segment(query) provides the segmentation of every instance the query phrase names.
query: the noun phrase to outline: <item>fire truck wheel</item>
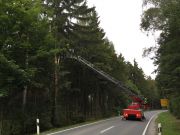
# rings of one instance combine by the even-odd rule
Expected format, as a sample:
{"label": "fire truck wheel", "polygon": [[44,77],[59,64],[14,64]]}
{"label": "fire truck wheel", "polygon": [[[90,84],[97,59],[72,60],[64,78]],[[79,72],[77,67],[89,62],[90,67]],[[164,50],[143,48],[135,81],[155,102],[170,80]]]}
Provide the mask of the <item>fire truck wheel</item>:
{"label": "fire truck wheel", "polygon": [[124,117],[122,117],[121,120],[126,120],[126,118]]}
{"label": "fire truck wheel", "polygon": [[143,121],[143,117],[142,117],[138,119],[141,121]]}

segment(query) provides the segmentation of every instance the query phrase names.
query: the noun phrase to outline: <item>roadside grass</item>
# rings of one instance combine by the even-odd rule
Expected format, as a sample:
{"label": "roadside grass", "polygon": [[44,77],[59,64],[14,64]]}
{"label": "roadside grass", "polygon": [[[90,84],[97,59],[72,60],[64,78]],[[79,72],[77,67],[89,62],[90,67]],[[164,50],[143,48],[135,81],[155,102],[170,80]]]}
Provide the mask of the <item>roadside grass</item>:
{"label": "roadside grass", "polygon": [[180,120],[176,119],[172,114],[169,113],[171,112],[164,112],[159,114],[157,120],[156,118],[156,123],[161,123],[162,125],[162,134],[165,135],[180,135]]}

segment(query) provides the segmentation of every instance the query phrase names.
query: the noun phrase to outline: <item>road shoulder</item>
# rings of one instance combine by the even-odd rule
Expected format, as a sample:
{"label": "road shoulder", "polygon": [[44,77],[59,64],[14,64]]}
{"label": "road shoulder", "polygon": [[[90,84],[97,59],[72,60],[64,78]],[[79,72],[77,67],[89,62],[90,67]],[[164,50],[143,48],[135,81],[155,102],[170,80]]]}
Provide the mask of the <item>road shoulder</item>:
{"label": "road shoulder", "polygon": [[158,115],[158,114],[154,116],[149,125],[147,130],[146,135],[156,135],[157,133],[157,129],[155,120],[157,119]]}

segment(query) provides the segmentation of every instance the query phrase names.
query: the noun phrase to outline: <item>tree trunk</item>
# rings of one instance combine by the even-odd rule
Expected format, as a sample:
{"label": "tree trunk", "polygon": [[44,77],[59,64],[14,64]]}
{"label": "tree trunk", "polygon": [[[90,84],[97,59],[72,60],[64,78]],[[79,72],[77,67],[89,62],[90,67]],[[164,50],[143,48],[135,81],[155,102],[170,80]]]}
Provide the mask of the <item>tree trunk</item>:
{"label": "tree trunk", "polygon": [[25,109],[27,98],[27,86],[28,85],[24,86],[23,97],[23,111]]}
{"label": "tree trunk", "polygon": [[59,78],[58,77],[58,70],[57,66],[59,65],[60,61],[59,57],[58,59],[56,54],[54,59],[55,61],[53,62],[55,62],[54,77],[54,85],[53,100],[53,105],[52,116],[53,114],[52,119],[52,123],[55,125],[57,125],[57,103],[58,89]]}
{"label": "tree trunk", "polygon": [[[27,89],[28,89],[27,85],[24,86],[23,95],[23,104],[22,102],[23,108],[22,106],[23,109],[23,113],[26,105],[27,97]],[[29,59],[28,50],[26,50],[26,57],[25,64],[25,68],[28,69],[29,65]]]}
{"label": "tree trunk", "polygon": [[2,135],[3,122],[3,104],[1,105],[0,114],[0,135]]}

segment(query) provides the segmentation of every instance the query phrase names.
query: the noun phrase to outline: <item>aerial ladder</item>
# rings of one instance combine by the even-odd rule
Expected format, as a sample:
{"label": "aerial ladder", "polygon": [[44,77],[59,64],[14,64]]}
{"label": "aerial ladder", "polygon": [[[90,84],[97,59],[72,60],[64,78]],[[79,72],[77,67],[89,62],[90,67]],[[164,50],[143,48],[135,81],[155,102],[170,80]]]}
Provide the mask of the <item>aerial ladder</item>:
{"label": "aerial ladder", "polygon": [[122,90],[122,92],[123,92],[129,95],[133,101],[127,108],[128,109],[123,109],[123,119],[135,118],[138,119],[143,120],[145,118],[144,115],[144,114],[142,110],[143,102],[142,97],[133,92],[132,90],[125,85],[120,81],[116,79],[110,75],[106,73],[100,69],[96,68],[93,64],[80,56],[70,55],[68,57],[75,60],[88,67],[88,68],[92,70],[107,80],[111,82],[116,85],[116,86]]}
{"label": "aerial ladder", "polygon": [[71,56],[70,58],[74,59],[81,63],[81,64],[85,65],[92,70],[98,74],[111,82],[121,89],[125,91],[124,92],[128,93],[128,94],[133,96],[137,96],[137,94],[136,94],[126,86],[120,81],[111,76],[100,69],[98,69],[98,68],[94,66],[95,65],[91,63],[85,59],[80,56]]}

